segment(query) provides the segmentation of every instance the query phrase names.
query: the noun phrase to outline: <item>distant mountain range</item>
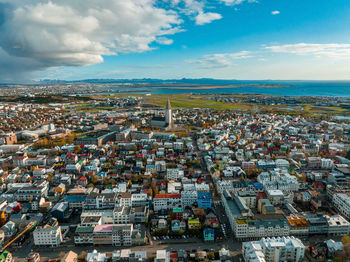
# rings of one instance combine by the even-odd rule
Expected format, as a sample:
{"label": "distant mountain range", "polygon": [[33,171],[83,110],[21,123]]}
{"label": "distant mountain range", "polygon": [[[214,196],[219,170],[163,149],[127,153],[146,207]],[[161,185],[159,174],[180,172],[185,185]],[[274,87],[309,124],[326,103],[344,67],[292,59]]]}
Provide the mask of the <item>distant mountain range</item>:
{"label": "distant mountain range", "polygon": [[230,84],[239,82],[243,81],[235,80],[225,80],[208,78],[190,79],[186,78],[178,79],[161,79],[145,78],[140,79],[87,79],[71,81],[61,80],[57,80],[45,79],[38,82],[38,83],[43,84],[48,84],[71,83],[98,83],[102,84],[109,83],[124,83],[145,84],[202,84],[206,84],[210,85],[215,84]]}

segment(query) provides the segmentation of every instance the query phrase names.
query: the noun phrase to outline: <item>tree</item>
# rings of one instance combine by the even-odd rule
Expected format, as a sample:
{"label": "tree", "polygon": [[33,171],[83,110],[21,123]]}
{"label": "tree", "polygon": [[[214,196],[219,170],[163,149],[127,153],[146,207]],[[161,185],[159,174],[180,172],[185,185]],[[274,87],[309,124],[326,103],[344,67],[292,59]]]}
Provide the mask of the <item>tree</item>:
{"label": "tree", "polygon": [[80,154],[82,152],[82,148],[79,146],[75,146],[74,149],[74,153],[76,154]]}
{"label": "tree", "polygon": [[341,239],[341,240],[343,244],[343,245],[348,244],[350,243],[350,236],[348,235],[344,235]]}
{"label": "tree", "polygon": [[86,261],[87,253],[86,251],[82,251],[78,257],[78,261],[82,262],[85,261]]}

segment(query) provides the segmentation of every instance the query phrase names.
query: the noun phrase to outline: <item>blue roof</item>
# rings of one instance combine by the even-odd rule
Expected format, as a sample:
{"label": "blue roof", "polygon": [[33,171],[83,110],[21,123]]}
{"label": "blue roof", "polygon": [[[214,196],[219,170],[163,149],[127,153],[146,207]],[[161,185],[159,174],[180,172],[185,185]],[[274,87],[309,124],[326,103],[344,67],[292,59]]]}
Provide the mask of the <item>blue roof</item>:
{"label": "blue roof", "polygon": [[257,182],[253,184],[256,189],[263,189],[264,187],[265,186],[261,183]]}
{"label": "blue roof", "polygon": [[210,228],[211,227],[206,227],[205,229],[204,227],[203,233],[206,234],[214,234],[214,229]]}
{"label": "blue roof", "polygon": [[68,208],[68,203],[66,202],[60,202],[56,204],[53,208],[51,212],[57,211],[61,212],[65,212]]}
{"label": "blue roof", "polygon": [[78,196],[70,195],[66,195],[65,197],[64,195],[64,200],[68,202],[84,202],[86,198],[86,196]]}
{"label": "blue roof", "polygon": [[198,198],[207,198],[211,199],[211,194],[208,192],[198,192],[197,195]]}

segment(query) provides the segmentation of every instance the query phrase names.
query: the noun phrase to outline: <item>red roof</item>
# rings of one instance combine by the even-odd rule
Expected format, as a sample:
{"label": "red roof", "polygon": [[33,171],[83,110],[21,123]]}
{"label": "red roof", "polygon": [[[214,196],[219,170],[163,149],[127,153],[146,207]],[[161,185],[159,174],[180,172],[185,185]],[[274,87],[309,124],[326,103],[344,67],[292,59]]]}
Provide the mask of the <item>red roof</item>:
{"label": "red roof", "polygon": [[158,194],[153,198],[181,198],[181,194],[171,193],[167,194]]}
{"label": "red roof", "polygon": [[88,179],[84,176],[82,176],[78,179],[81,181],[86,181]]}

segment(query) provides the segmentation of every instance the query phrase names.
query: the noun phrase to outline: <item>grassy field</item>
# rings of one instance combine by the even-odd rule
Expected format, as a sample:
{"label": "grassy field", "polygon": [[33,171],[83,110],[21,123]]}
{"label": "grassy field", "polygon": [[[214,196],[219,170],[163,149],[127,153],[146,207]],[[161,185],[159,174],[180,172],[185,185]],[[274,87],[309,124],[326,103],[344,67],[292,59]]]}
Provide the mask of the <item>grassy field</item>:
{"label": "grassy field", "polygon": [[249,110],[252,106],[248,104],[233,104],[213,101],[207,99],[207,96],[200,95],[180,94],[175,95],[154,95],[146,97],[144,104],[153,105],[164,107],[166,104],[168,97],[171,101],[172,108],[207,108],[219,110]]}
{"label": "grassy field", "polygon": [[[121,97],[134,96],[143,97],[143,106],[164,108],[169,97],[173,108],[196,108],[203,109],[207,108],[217,110],[230,110],[249,111],[253,110],[256,104],[251,103],[233,103],[217,102],[209,99],[215,95],[204,95],[188,94],[173,94],[155,95],[147,96],[143,94],[115,94],[114,97]],[[300,114],[312,116],[323,115],[350,115],[350,110],[339,107],[333,107],[317,106],[310,104],[302,104],[293,108],[292,110],[288,109],[289,105],[259,105],[258,107],[260,112],[281,113],[293,115],[300,115]],[[90,107],[84,103],[79,103],[79,111],[87,111],[110,110],[114,108],[107,108],[97,107],[99,108]],[[95,95],[90,98],[104,100],[106,97],[111,98],[111,96]],[[231,95],[239,99],[245,95]]]}

